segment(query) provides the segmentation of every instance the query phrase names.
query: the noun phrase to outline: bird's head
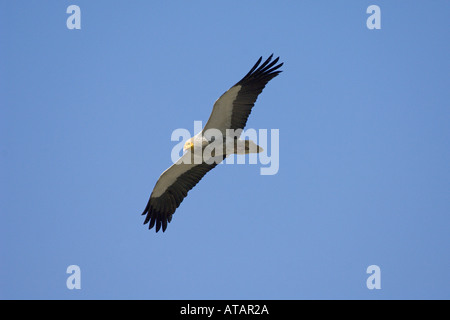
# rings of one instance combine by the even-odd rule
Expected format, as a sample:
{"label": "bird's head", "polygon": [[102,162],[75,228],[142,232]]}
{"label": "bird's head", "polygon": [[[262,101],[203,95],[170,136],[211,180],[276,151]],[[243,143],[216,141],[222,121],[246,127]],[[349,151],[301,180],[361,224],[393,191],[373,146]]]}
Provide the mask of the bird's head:
{"label": "bird's head", "polygon": [[192,150],[193,150],[194,147],[193,138],[190,138],[185,144],[183,148],[183,151]]}

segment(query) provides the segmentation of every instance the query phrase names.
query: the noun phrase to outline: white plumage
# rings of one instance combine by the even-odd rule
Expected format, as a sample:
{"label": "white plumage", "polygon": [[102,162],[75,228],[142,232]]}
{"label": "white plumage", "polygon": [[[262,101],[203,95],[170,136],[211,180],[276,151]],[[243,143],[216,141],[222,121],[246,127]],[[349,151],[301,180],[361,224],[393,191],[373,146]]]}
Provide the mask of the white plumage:
{"label": "white plumage", "polygon": [[256,63],[250,71],[235,85],[228,90],[215,102],[210,116],[203,130],[198,134],[187,141],[184,148],[186,152],[178,161],[161,174],[151,194],[147,205],[142,214],[146,216],[144,224],[149,223],[149,228],[155,227],[156,233],[162,228],[164,232],[175,211],[191,189],[201,180],[203,176],[230,154],[244,154],[262,152],[261,148],[252,141],[239,139],[241,131],[245,126],[255,102],[267,83],[281,72],[279,69],[284,63],[277,64],[279,58],[272,60],[273,54],[261,65],[262,56]]}

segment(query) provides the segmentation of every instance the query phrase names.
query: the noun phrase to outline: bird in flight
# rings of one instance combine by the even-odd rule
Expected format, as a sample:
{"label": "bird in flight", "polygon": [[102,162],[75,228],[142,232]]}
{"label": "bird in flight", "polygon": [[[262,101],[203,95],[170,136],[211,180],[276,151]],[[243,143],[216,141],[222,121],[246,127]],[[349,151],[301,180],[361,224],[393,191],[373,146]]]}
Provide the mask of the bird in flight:
{"label": "bird in flight", "polygon": [[[234,154],[260,153],[263,149],[250,140],[241,140],[239,137],[245,125],[258,96],[270,80],[283,71],[278,70],[284,63],[278,63],[279,57],[273,60],[273,54],[262,63],[262,56],[244,77],[221,96],[214,104],[212,112],[203,130],[186,142],[183,149],[186,151],[178,161],[162,173],[157,181],[142,215],[146,215],[144,224],[149,223],[149,230],[155,226],[156,233],[162,228],[163,233],[171,221],[174,213],[188,193],[208,172],[229,155]],[[211,152],[207,153],[208,148]],[[207,134],[211,132],[216,134]]]}

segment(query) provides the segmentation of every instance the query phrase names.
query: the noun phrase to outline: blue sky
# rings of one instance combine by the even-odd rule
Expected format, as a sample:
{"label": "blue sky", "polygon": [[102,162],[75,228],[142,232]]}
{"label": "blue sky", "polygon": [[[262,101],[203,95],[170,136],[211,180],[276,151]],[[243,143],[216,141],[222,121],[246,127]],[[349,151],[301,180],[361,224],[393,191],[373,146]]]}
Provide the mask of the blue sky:
{"label": "blue sky", "polygon": [[[450,170],[450,84],[449,1],[242,1],[75,1],[1,1],[0,6],[0,212],[0,298],[7,299],[450,299]],[[247,128],[280,130],[279,172],[275,175],[259,175],[261,164],[221,165],[209,173],[190,193],[177,210],[165,234],[147,230],[140,215],[161,172],[171,165],[172,131],[180,127],[193,131],[194,120],[207,121],[214,101],[248,71],[259,57],[273,53],[282,58],[284,72],[268,84],[252,111]],[[73,3],[81,8],[81,30],[68,30],[66,8]],[[374,4],[381,8],[381,30],[368,30],[366,7]],[[81,290],[69,290],[66,285],[68,265],[78,265],[81,270]],[[368,290],[366,267],[377,264],[381,271],[381,290]]]}

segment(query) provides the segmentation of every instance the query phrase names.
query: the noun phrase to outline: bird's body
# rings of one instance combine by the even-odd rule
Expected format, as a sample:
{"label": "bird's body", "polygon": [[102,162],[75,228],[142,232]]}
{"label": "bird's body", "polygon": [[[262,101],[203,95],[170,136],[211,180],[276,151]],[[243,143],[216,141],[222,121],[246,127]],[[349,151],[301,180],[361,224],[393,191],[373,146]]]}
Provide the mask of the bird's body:
{"label": "bird's body", "polygon": [[276,65],[279,58],[272,60],[272,55],[261,65],[262,57],[258,61],[246,76],[221,96],[215,103],[209,119],[201,132],[188,140],[184,147],[185,152],[179,160],[161,174],[155,186],[145,209],[142,214],[146,216],[144,224],[149,223],[149,228],[155,227],[157,233],[161,227],[164,232],[167,227],[167,223],[171,221],[173,213],[194,186],[201,180],[203,176],[229,155],[234,154],[260,153],[262,149],[250,140],[241,140],[240,135],[246,124],[249,115],[258,96],[269,81],[280,73],[279,69],[283,63]]}

